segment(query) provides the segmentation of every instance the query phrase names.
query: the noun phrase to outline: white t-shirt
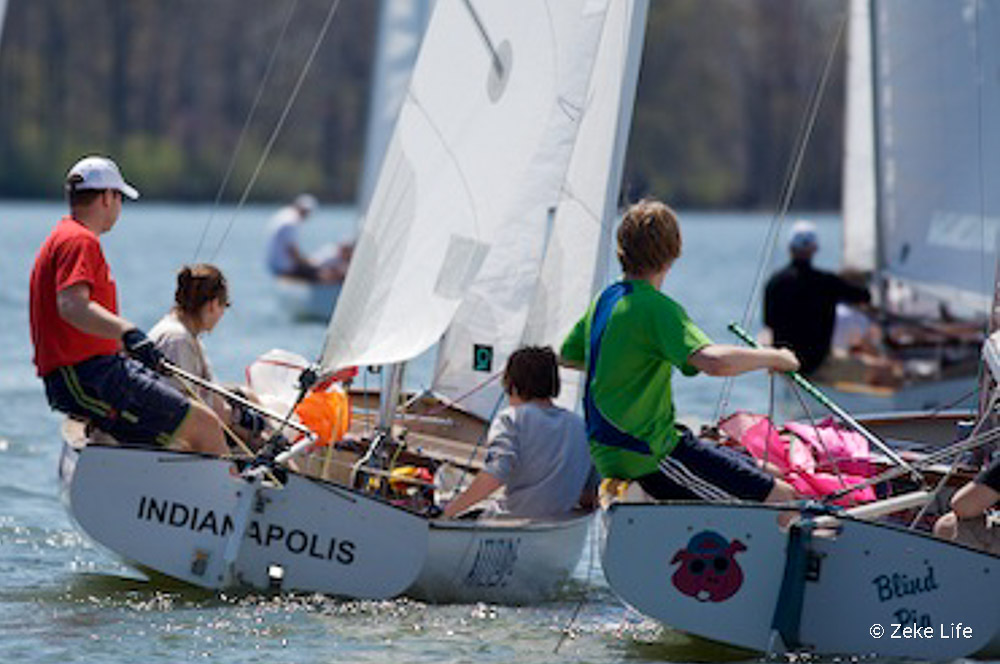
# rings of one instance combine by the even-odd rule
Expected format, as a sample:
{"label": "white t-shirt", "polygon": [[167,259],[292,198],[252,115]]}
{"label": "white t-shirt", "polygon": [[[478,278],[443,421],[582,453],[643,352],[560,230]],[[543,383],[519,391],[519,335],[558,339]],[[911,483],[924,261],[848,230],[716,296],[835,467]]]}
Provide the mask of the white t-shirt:
{"label": "white t-shirt", "polygon": [[304,216],[293,206],[288,206],[283,208],[274,216],[269,225],[269,235],[267,255],[267,265],[270,271],[275,274],[288,274],[294,270],[295,264],[289,249],[297,246],[298,227]]}
{"label": "white t-shirt", "polygon": [[499,413],[490,428],[485,470],[504,482],[506,497],[501,503],[501,510],[517,517],[537,518],[562,515],[574,509],[586,484],[592,468],[584,421],[578,416],[557,406],[547,407],[529,403],[514,407],[508,407]]}
{"label": "white t-shirt", "polygon": [[[182,369],[207,381],[214,381],[213,374],[201,343],[183,324],[173,310],[160,319],[147,335],[164,355],[168,361]],[[187,389],[180,380],[171,377],[167,379],[185,396],[189,396]],[[211,403],[211,393],[203,388],[194,388],[205,402]]]}

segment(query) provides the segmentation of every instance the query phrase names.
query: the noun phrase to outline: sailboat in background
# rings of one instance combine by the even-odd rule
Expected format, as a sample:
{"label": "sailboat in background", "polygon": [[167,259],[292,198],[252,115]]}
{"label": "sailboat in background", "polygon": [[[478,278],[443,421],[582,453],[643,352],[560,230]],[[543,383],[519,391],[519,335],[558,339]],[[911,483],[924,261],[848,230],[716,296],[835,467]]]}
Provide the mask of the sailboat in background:
{"label": "sailboat in background", "polygon": [[[248,461],[242,464],[178,452],[80,444],[68,432],[60,473],[70,512],[85,532],[132,564],[210,589],[241,585],[380,599],[402,593],[437,601],[530,602],[549,597],[576,566],[593,515],[585,512],[545,520],[500,518],[475,521],[436,521],[419,510],[429,483],[396,475],[399,462],[441,472],[444,459],[474,475],[486,422],[451,405],[433,402],[434,413],[421,413],[431,398],[398,403],[403,364],[428,348],[496,286],[497,275],[511,275],[518,289],[496,295],[514,322],[472,334],[466,350],[473,370],[485,347],[497,361],[522,341],[540,343],[556,341],[585,307],[602,279],[642,51],[647,1],[580,0],[522,4],[438,0],[363,223],[355,257],[323,346],[322,373],[349,366],[390,365],[374,437],[313,450],[307,440],[295,447],[301,471]],[[394,482],[404,485],[402,494],[392,494]],[[326,473],[331,465],[348,472]]]}
{"label": "sailboat in background", "polygon": [[[990,146],[997,146],[997,130],[990,121],[1000,109],[1000,89],[995,76],[981,74],[998,65],[996,3],[905,3],[852,0],[850,10],[843,200],[843,266],[875,275],[879,285],[877,301],[889,355],[902,370],[902,377],[875,385],[856,375],[825,385],[828,394],[847,409],[858,413],[934,409],[956,404],[972,391],[994,288],[993,275],[1000,218],[994,183],[1000,175],[1000,159]],[[834,363],[832,374],[843,373],[843,361]]]}
{"label": "sailboat in background", "polygon": [[[356,198],[356,205],[359,210],[365,210],[370,200],[385,152],[406,94],[408,84],[425,30],[429,21],[435,0],[383,0],[380,4],[378,26],[368,106],[368,114],[361,175]],[[328,321],[342,289],[343,282],[320,283],[279,277],[276,282],[279,300],[284,308],[295,318],[306,320]],[[341,260],[339,255],[344,249],[341,245],[331,244],[321,250],[317,259],[322,262],[324,253],[330,260]]]}

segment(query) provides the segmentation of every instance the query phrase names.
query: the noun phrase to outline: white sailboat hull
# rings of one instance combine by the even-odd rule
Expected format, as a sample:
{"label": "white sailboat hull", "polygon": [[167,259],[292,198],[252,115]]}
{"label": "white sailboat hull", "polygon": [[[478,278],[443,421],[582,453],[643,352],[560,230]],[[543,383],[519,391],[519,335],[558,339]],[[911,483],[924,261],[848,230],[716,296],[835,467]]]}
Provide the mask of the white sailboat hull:
{"label": "white sailboat hull", "polygon": [[318,593],[361,599],[386,599],[405,593],[426,601],[528,604],[552,598],[577,565],[592,514],[551,521],[500,519],[478,522],[432,521],[341,486],[289,472],[283,486],[247,482],[229,461],[187,453],[94,445],[79,448],[66,441],[60,461],[60,484],[69,514],[90,538],[133,566],[205,588],[219,590],[232,587]]}
{"label": "white sailboat hull", "polygon": [[427,559],[419,577],[406,594],[425,601],[448,603],[484,602],[510,604],[532,604],[554,597],[577,565],[593,514],[580,514],[562,520],[547,522],[538,522],[521,519],[495,519],[477,522],[447,521],[432,522]]}
{"label": "white sailboat hull", "polygon": [[[703,637],[762,652],[800,650],[822,655],[875,655],[940,659],[970,656],[995,656],[1000,646],[1000,558],[910,531],[846,518],[839,519],[836,535],[811,539],[801,576],[801,605],[795,603],[795,587],[783,587],[790,537],[777,527],[777,509],[756,505],[677,504],[615,505],[606,513],[607,532],[601,559],[610,586],[625,601],[638,610],[674,628]],[[907,626],[920,628],[924,637],[903,636]],[[692,567],[700,557],[702,568]]]}
{"label": "white sailboat hull", "polygon": [[346,597],[382,599],[398,595],[413,582],[422,567],[429,532],[422,518],[335,485],[289,473],[284,487],[251,484],[239,476],[232,462],[178,452],[91,446],[79,451],[72,474],[63,476],[69,511],[84,533],[131,564],[205,588],[218,589],[232,586],[314,592]]}

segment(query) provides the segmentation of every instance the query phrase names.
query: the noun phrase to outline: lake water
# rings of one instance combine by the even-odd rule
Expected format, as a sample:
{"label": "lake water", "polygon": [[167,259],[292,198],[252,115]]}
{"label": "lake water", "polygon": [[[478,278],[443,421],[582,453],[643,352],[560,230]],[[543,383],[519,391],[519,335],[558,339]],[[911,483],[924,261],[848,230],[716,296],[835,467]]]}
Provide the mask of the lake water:
{"label": "lake water", "polygon": [[[186,662],[199,661],[284,663],[349,661],[382,662],[677,662],[710,659],[744,659],[746,655],[677,634],[626,610],[606,588],[592,541],[577,570],[575,587],[560,601],[538,607],[428,606],[411,601],[351,602],[311,596],[283,597],[225,596],[147,583],[75,531],[58,499],[56,467],[60,446],[59,417],[49,411],[32,365],[28,321],[28,279],[35,251],[63,211],[62,204],[0,202],[0,242],[6,253],[0,261],[0,462],[4,471],[0,477],[0,662]],[[118,285],[121,310],[127,318],[148,329],[172,303],[175,269],[195,259],[215,261],[228,276],[234,305],[205,343],[219,379],[237,381],[250,360],[271,348],[285,348],[315,359],[320,350],[325,326],[292,322],[280,306],[262,262],[266,222],[274,208],[221,209],[142,202],[126,205],[122,220],[102,241]],[[683,214],[684,253],[663,286],[717,342],[735,343],[725,324],[743,317],[770,220],[768,216],[740,214]],[[714,416],[722,380],[699,377],[675,379],[676,404],[683,418],[702,422]],[[354,211],[346,208],[321,208],[302,231],[310,247],[353,235]],[[736,381],[729,407],[758,410],[768,408],[768,379],[760,375]],[[817,215],[822,246],[818,264],[835,268],[839,255],[839,219]],[[407,376],[412,387],[427,385],[431,363],[425,356]],[[210,217],[212,223],[200,255],[194,254]],[[570,638],[553,652],[575,612]],[[785,260],[783,246],[774,261]]]}

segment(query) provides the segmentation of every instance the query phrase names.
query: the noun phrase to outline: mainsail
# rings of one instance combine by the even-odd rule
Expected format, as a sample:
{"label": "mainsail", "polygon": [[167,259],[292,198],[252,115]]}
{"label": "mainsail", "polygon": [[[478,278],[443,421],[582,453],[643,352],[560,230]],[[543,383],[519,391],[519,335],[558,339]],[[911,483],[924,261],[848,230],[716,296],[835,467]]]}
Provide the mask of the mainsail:
{"label": "mainsail", "polygon": [[927,0],[880,0],[873,5],[873,36],[877,204],[879,223],[879,265],[883,272],[905,284],[907,292],[928,295],[955,312],[985,312],[992,294],[997,231],[1000,226],[1000,129],[995,121],[1000,109],[1000,3],[969,0],[942,2]]}
{"label": "mainsail", "polygon": [[3,31],[5,19],[6,10],[7,6],[7,0],[0,0],[0,43],[2,43]]}
{"label": "mainsail", "polygon": [[[532,242],[510,242],[503,251],[493,251],[454,319],[439,349],[434,391],[453,399],[462,398],[462,408],[488,419],[501,397],[498,383],[476,390],[492,373],[501,369],[510,353],[522,344],[551,345],[556,348],[606,280],[611,230],[616,210],[644,36],[647,2],[615,2],[609,7],[572,154],[557,198],[533,212],[539,219]],[[576,385],[579,372],[566,372],[560,401],[571,408],[578,402]],[[519,278],[512,279],[514,269]]]}
{"label": "mainsail", "polygon": [[434,0],[382,0],[380,10],[365,142],[363,167],[359,185],[357,203],[360,209],[365,209],[373,192],[381,163],[403,102],[422,38],[431,14]]}
{"label": "mainsail", "polygon": [[843,263],[845,267],[863,271],[873,271],[876,267],[876,234],[874,116],[872,80],[871,27],[871,11],[870,0],[850,0],[849,7],[845,128],[845,141],[842,169]]}
{"label": "mainsail", "polygon": [[352,265],[325,340],[323,367],[396,363],[410,359],[437,342],[474,284],[488,256],[512,240],[541,243],[547,212],[560,189],[586,100],[591,72],[603,29],[608,1],[586,0],[521,3],[457,2],[442,0],[436,4],[359,238]]}

